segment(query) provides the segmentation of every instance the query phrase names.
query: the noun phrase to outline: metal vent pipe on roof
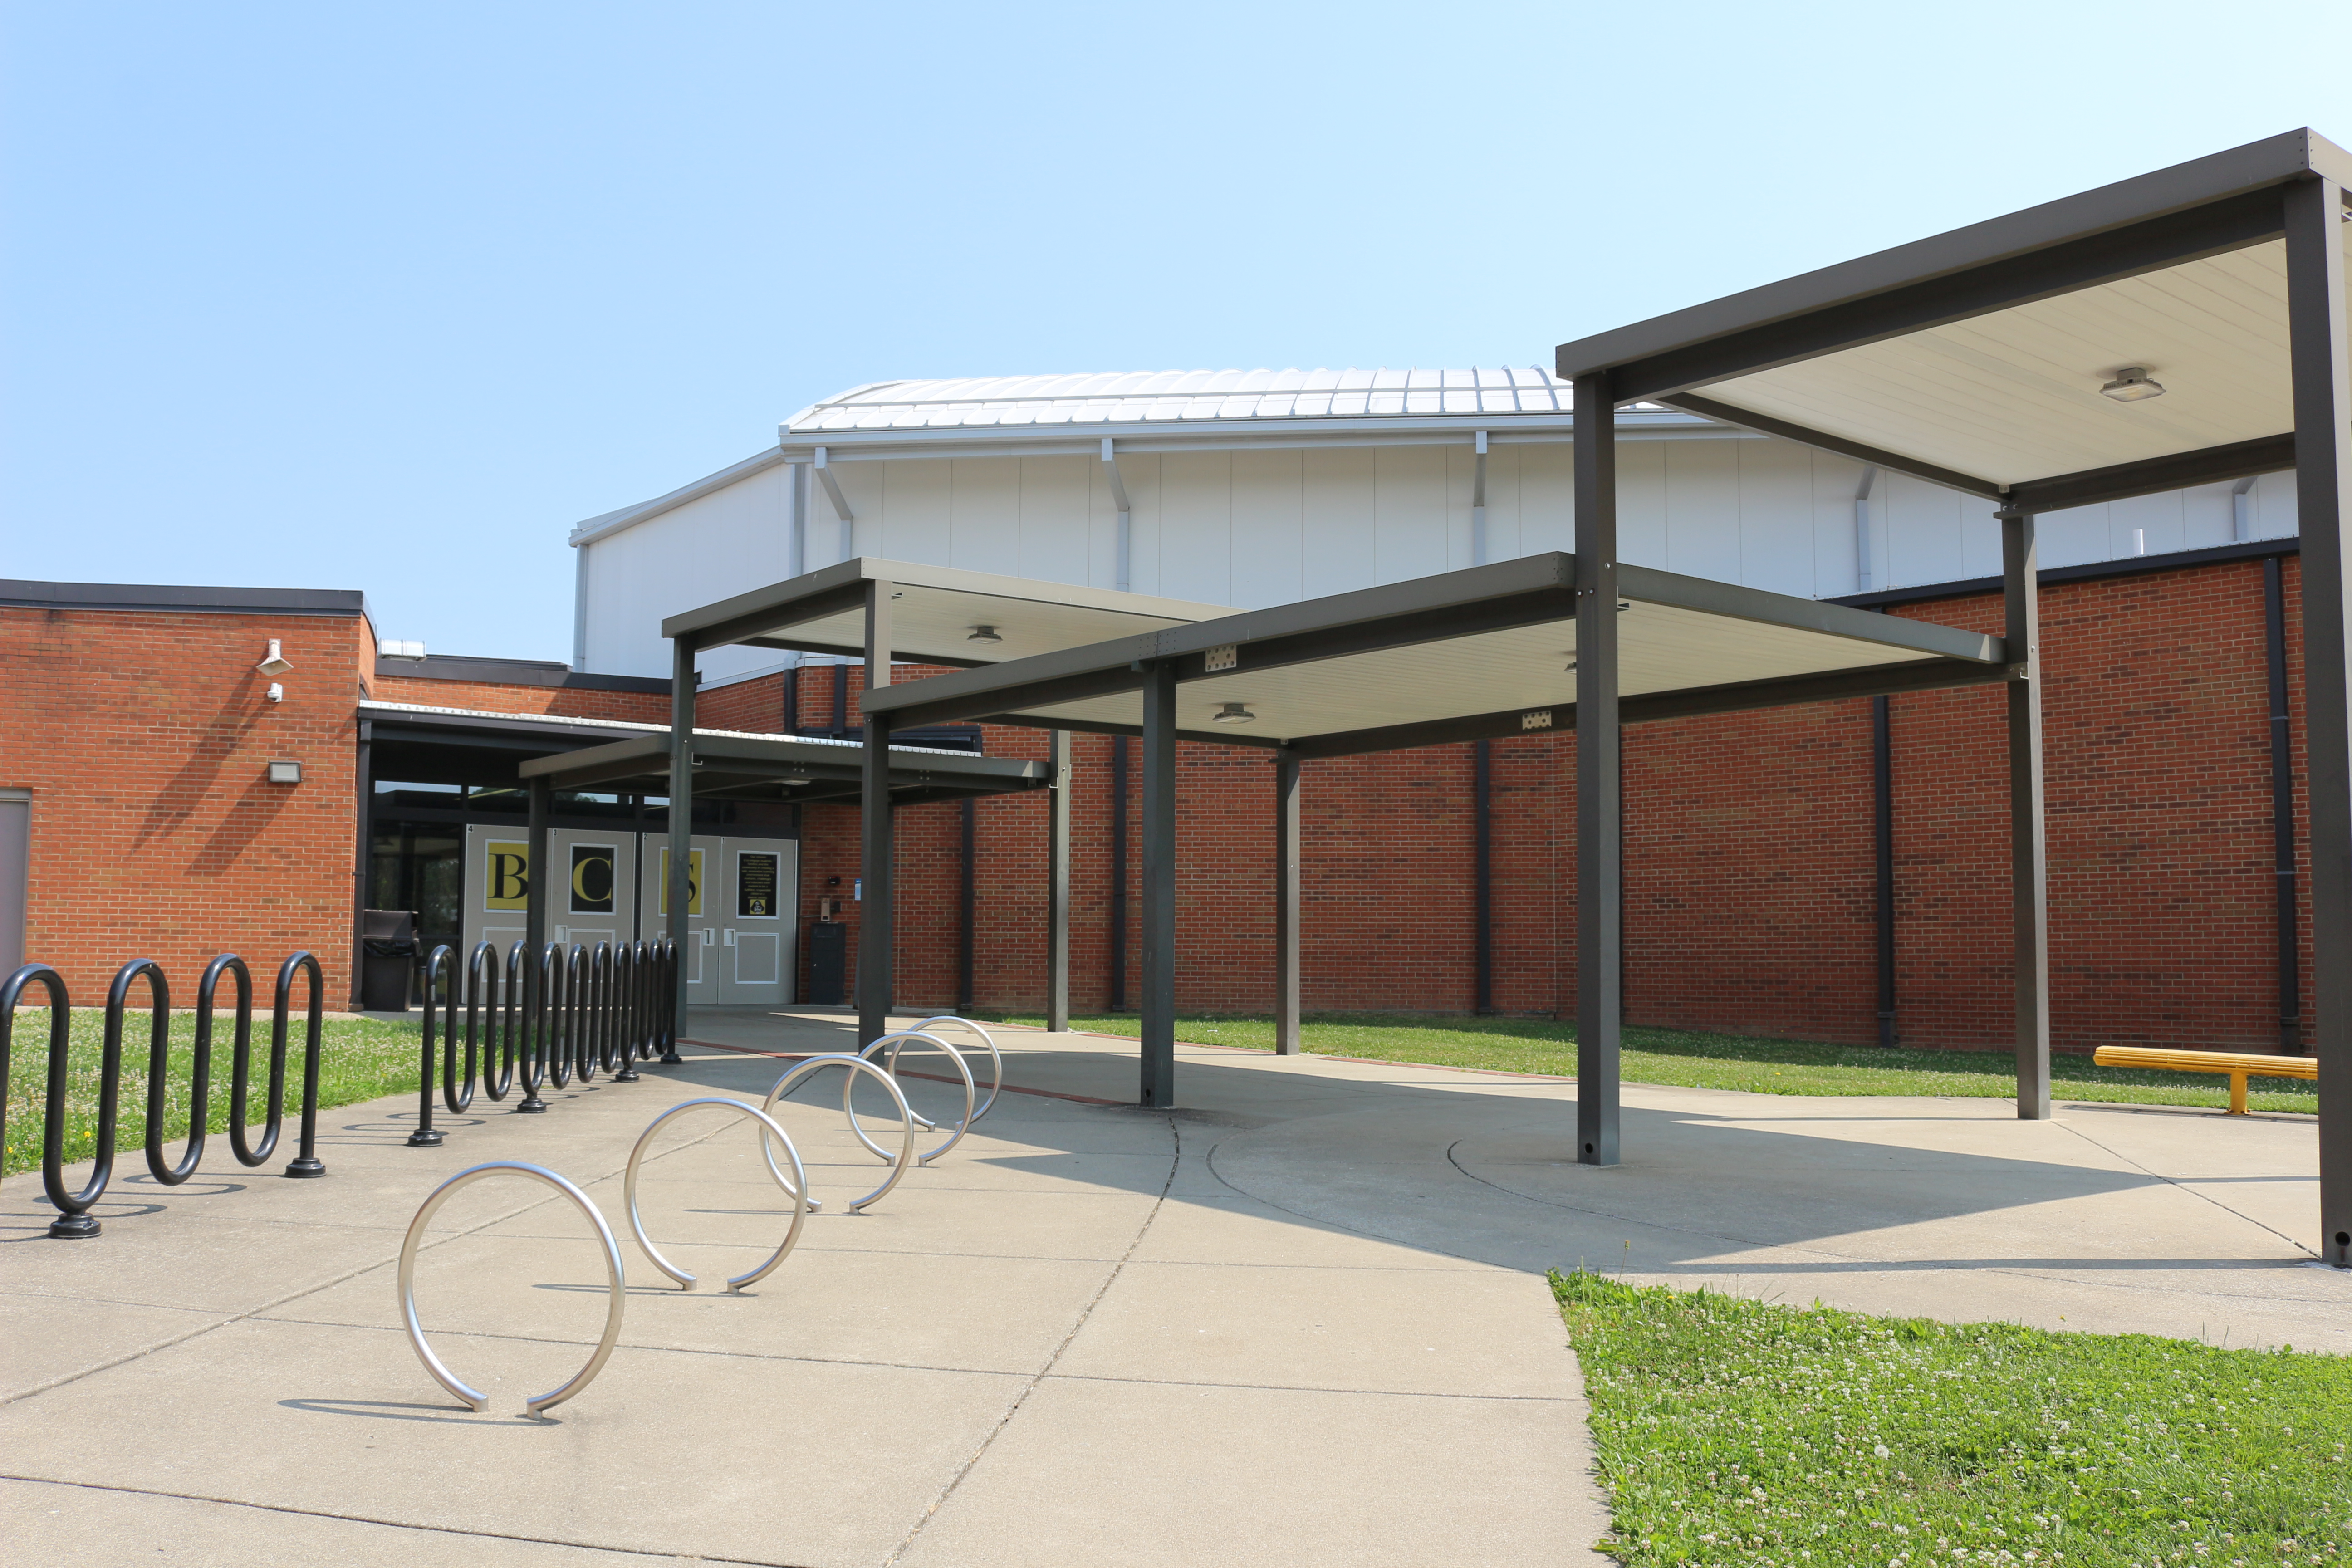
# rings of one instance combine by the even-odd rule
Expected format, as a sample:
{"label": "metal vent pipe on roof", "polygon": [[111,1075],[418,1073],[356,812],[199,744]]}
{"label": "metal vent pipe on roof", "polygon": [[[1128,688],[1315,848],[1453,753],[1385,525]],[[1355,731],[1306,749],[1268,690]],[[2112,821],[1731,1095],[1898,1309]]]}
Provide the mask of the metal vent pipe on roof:
{"label": "metal vent pipe on roof", "polygon": [[1474,566],[1486,564],[1489,558],[1486,502],[1488,437],[1488,431],[1479,429],[1475,436],[1475,458],[1472,504],[1472,551]]}
{"label": "metal vent pipe on roof", "polygon": [[1116,547],[1116,587],[1122,592],[1131,591],[1131,505],[1117,464],[1113,438],[1104,437],[1101,441],[1100,458],[1118,511]]}
{"label": "metal vent pipe on roof", "polygon": [[828,466],[828,449],[820,445],[814,449],[813,469],[827,492],[841,524],[839,559],[845,561],[856,556],[855,515]]}
{"label": "metal vent pipe on roof", "polygon": [[1882,470],[1874,466],[1865,467],[1854,502],[1856,553],[1857,563],[1856,575],[1857,592],[1871,592],[1874,587],[1871,548],[1872,499]]}

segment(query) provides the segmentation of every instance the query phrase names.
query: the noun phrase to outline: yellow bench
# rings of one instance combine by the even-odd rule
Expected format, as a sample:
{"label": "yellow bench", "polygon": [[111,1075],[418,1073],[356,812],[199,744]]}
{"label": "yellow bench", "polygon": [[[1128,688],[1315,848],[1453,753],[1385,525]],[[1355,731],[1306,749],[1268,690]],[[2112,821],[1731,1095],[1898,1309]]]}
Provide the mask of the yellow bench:
{"label": "yellow bench", "polygon": [[2255,1076],[2317,1079],[2316,1058],[2120,1046],[2100,1046],[2095,1051],[2094,1061],[2098,1066],[2163,1069],[2229,1075],[2231,1096],[2229,1115],[2247,1114],[2247,1079]]}

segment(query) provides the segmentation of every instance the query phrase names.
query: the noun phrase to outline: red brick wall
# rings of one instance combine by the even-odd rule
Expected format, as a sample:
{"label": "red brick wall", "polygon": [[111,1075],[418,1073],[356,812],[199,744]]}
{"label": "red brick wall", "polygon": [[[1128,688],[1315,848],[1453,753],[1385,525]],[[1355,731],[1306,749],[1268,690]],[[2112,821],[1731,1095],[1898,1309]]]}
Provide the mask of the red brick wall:
{"label": "red brick wall", "polygon": [[[738,731],[766,734],[779,733],[785,731],[786,674],[774,673],[697,692],[696,721],[697,728]],[[668,721],[668,698],[661,699],[662,711],[657,721]]]}
{"label": "red brick wall", "polygon": [[[496,710],[664,719],[663,697],[372,676],[369,628],[356,619],[10,609],[0,613],[0,784],[35,791],[30,944],[88,1000],[125,957],[157,956],[184,984],[222,948],[270,965],[294,946],[319,952],[338,1001],[348,995],[355,695]],[[2053,1031],[2062,1047],[2131,1040],[2265,1049],[2276,1043],[2276,989],[2261,562],[2051,586],[2044,595]],[[1868,702],[1636,726],[1626,742],[1626,998],[1631,1021],[1864,1043],[1876,1037]],[[1305,765],[1304,994],[1310,1008],[1465,1010],[1474,1001],[1473,751],[1463,745]],[[1893,700],[1899,1035],[1909,1044],[2001,1047],[2010,1031],[2009,866],[2002,690],[1980,688]],[[1185,743],[1180,750],[1180,1005],[1262,1012],[1272,993],[1271,759],[1263,750]],[[1493,742],[1494,1001],[1503,1012],[1552,1015],[1573,1009],[1573,742],[1564,735]],[[1044,987],[1045,796],[1034,794],[977,803],[973,993],[982,1005],[1037,1007]],[[957,999],[961,808],[945,802],[899,813],[900,1001],[927,1005]],[[1109,1001],[1109,739],[1075,739],[1073,1004],[1084,1010]],[[803,921],[832,896],[856,932],[858,824],[854,806],[814,805],[803,814]],[[762,731],[784,725],[783,677],[713,689],[699,705],[705,725]],[[1909,616],[1994,630],[2000,605],[1985,595],[1903,609]],[[2284,563],[2301,826],[2297,562]],[[860,671],[823,668],[802,675],[800,723],[828,724],[834,680]],[[1129,834],[1129,1004],[1139,984],[1139,835]],[[252,667],[273,635],[295,666],[279,706]],[[1044,758],[1043,732],[991,728],[991,753]],[[270,757],[302,760],[303,785],[267,785]],[[1130,769],[1131,822],[1139,816],[1139,767]]]}
{"label": "red brick wall", "polygon": [[[2053,1038],[2073,1046],[2138,1043],[2275,1049],[2277,971],[2262,563],[2241,563],[2060,585],[2042,594]],[[2011,1027],[2005,693],[1980,689],[1894,700],[1899,1032],[1908,1043],[1972,1045],[2006,1040]],[[1975,629],[1998,630],[2000,605],[1990,596],[1920,606],[1904,613]],[[2300,637],[2293,559],[2286,563],[2289,650]],[[2290,658],[2290,694],[2300,702],[2300,659]]]}
{"label": "red brick wall", "polygon": [[[2276,978],[2261,562],[2053,585],[2043,594],[2053,1035],[2068,1049],[2131,1041],[2274,1049]],[[1877,1038],[1870,703],[1849,702],[1633,727],[1626,742],[1626,1014],[1636,1023],[1867,1043]],[[1303,913],[1304,999],[1311,1008],[1467,1010],[1474,997],[1473,752],[1459,746],[1305,764]],[[2011,1023],[2004,690],[1979,688],[1893,700],[1898,1035],[1906,1044],[2005,1048]],[[1180,1006],[1265,1011],[1272,990],[1271,760],[1258,749],[1180,747]],[[1564,735],[1493,743],[1494,1000],[1504,1013],[1573,1012],[1573,738]],[[975,994],[981,1005],[1034,1007],[1043,1003],[1045,800],[1029,796],[979,802]],[[900,813],[899,999],[920,1006],[954,1001],[960,912],[958,808],[941,804]],[[1109,740],[1081,735],[1075,742],[1072,1003],[1083,1010],[1108,1000]],[[855,810],[813,806],[804,816],[805,910],[857,875]],[[1996,595],[1905,607],[1901,615],[1997,631]],[[2299,780],[2301,744],[2296,563],[2284,563]],[[1139,846],[1129,835],[1129,1006],[1139,977]],[[803,722],[829,719],[831,670],[803,675]],[[992,754],[1044,756],[1042,733],[991,728]]]}
{"label": "red brick wall", "polygon": [[667,694],[424,679],[386,674],[376,678],[374,695],[376,700],[517,714],[539,714],[666,724],[669,719],[670,700]]}
{"label": "red brick wall", "polygon": [[[101,1003],[114,970],[131,957],[152,958],[165,968],[176,1004],[189,1005],[204,964],[222,951],[240,952],[251,966],[265,1006],[277,965],[294,949],[312,950],[325,969],[331,1007],[349,1001],[356,819],[354,700],[366,689],[373,639],[365,622],[348,617],[5,608],[0,624],[0,784],[32,791],[26,957],[58,966],[78,1005]],[[266,700],[270,678],[254,668],[274,637],[291,665],[280,704]],[[266,766],[274,758],[301,762],[299,785],[269,784]]]}

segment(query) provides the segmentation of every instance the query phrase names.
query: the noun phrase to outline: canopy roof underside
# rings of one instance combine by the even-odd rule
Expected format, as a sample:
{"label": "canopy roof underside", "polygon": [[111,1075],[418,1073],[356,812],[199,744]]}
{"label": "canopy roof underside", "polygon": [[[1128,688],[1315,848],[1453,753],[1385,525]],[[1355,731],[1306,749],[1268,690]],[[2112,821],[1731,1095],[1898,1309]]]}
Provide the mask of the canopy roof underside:
{"label": "canopy roof underside", "polygon": [[[1715,401],[2006,485],[2265,438],[2291,431],[2284,243],[2273,241],[1698,387]],[[2144,401],[2118,402],[2099,390],[2127,367],[2140,367],[2166,391]]]}
{"label": "canopy roof underside", "polygon": [[[1172,662],[1178,671],[1176,727],[1181,734],[1257,746],[1349,736],[1368,751],[1453,738],[1415,729],[1460,721],[1538,730],[1571,724],[1577,695],[1574,557],[1556,552],[898,685],[864,699],[866,711],[891,711],[899,725],[977,718],[1064,728],[1132,731],[1143,722],[1142,668]],[[1704,691],[1723,697],[1705,711],[1807,700],[1794,689],[1809,680],[1851,679],[1922,689],[2000,678],[2005,652],[1998,637],[1623,564],[1619,569],[1620,691],[1631,718],[1668,716],[1642,706]]]}
{"label": "canopy roof underside", "polygon": [[665,637],[689,636],[698,648],[733,643],[863,657],[867,584],[887,582],[893,659],[964,666],[993,663],[1231,615],[1229,606],[862,556],[664,621]]}
{"label": "canopy roof underside", "polygon": [[1814,444],[2038,512],[2287,468],[2294,460],[2290,253],[2310,258],[2317,288],[2298,295],[2324,323],[2328,287],[2352,296],[2345,279],[2352,231],[2340,221],[2352,156],[2305,128],[1561,345],[1555,367],[1564,378],[1603,377],[1617,405],[1650,400]]}

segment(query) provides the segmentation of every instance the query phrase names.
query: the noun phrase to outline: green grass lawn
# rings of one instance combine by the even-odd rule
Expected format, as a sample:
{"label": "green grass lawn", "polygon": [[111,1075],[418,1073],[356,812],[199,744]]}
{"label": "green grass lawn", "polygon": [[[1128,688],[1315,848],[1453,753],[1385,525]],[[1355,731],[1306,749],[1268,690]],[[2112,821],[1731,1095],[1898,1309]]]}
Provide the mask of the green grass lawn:
{"label": "green grass lawn", "polygon": [[2057,1564],[2085,1568],[2181,1563],[2242,1568],[2255,1564],[2344,1563],[2352,1552],[2352,1360],[2315,1353],[2223,1349],[2144,1335],[2054,1333],[2002,1324],[1950,1325],[1648,1288],[1580,1271],[1551,1279],[1586,1380],[1601,1474],[1614,1499],[1611,1551],[1626,1564]]}
{"label": "green grass lawn", "polygon": [[[324,1109],[416,1089],[421,1025],[348,1017],[323,1021],[320,1105]],[[41,1158],[48,1058],[48,1014],[26,1009],[16,1017],[8,1068],[4,1175],[37,1168]],[[69,1164],[94,1153],[100,1091],[103,1009],[76,1009],[71,1016],[66,1159]],[[120,1150],[135,1152],[144,1144],[150,1029],[146,1014],[126,1019],[117,1142]],[[194,1017],[191,1013],[173,1016],[165,1137],[175,1142],[186,1134],[190,1114]],[[299,1140],[306,1022],[298,1013],[289,1028],[286,1092],[286,1130],[271,1165],[291,1157]],[[234,1015],[215,1020],[207,1131],[223,1134],[227,1125]],[[266,1013],[255,1018],[253,1068],[247,1121],[258,1140],[267,1109],[268,1022]],[[205,1167],[236,1163],[225,1141],[207,1146]],[[136,1152],[130,1153],[130,1170],[144,1169]],[[167,1143],[167,1155],[176,1162],[179,1150]]]}
{"label": "green grass lawn", "polygon": [[[1811,1042],[1630,1026],[1623,1033],[1622,1076],[1628,1081],[1796,1095],[1913,1095],[2009,1098],[2016,1093],[2011,1062],[2000,1053],[1826,1045]],[[1302,1023],[1302,1041],[1308,1053],[1572,1077],[1575,1069],[1574,1026],[1547,1019],[1440,1016],[1328,1014],[1308,1016]],[[2053,1058],[2053,1095],[2063,1100],[2227,1108],[2226,1078],[2097,1067],[2086,1057],[2059,1054]],[[1271,1050],[1274,1026],[1270,1017],[1187,1016],[1179,1019],[1179,1038],[1195,1043]],[[2315,1085],[2305,1079],[2251,1079],[2248,1105],[2257,1110],[2316,1113]],[[1133,1036],[1138,1019],[1131,1014],[1072,1019],[1076,1029]],[[1039,1015],[982,1013],[980,1017],[1042,1026]]]}

